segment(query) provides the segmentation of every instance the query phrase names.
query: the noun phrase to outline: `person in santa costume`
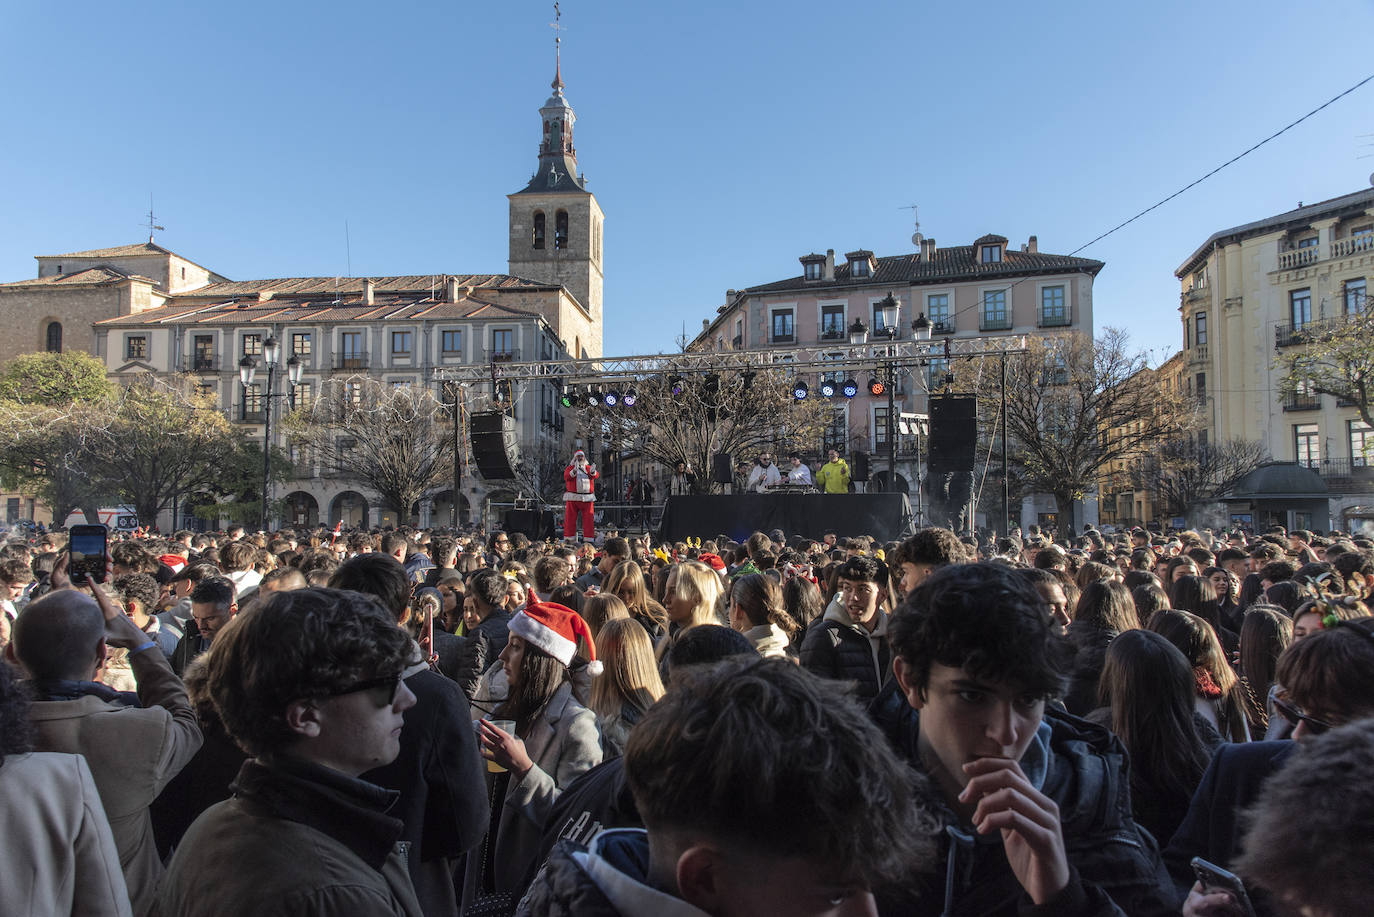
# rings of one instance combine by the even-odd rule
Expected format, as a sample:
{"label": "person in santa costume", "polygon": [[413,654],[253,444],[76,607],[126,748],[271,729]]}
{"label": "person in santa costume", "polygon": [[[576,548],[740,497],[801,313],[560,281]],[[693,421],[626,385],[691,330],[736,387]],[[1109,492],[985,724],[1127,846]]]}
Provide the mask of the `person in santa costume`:
{"label": "person in santa costume", "polygon": [[565,505],[564,538],[572,538],[577,529],[577,520],[580,515],[582,533],[578,540],[594,540],[594,526],[593,515],[595,500],[595,485],[600,473],[587,461],[584,450],[578,449],[564,472],[565,486]]}

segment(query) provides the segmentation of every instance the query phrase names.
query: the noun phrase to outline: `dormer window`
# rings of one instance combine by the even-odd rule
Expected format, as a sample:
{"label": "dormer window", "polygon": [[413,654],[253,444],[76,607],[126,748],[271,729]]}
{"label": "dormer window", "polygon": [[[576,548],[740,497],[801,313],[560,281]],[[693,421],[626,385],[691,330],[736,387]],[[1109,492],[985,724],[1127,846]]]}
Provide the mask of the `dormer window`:
{"label": "dormer window", "polygon": [[804,276],[806,280],[820,280],[822,276],[823,266],[823,262],[806,262],[804,265]]}
{"label": "dormer window", "polygon": [[986,264],[1002,262],[1002,246],[998,244],[989,244],[981,246],[981,251],[980,262]]}
{"label": "dormer window", "polygon": [[874,270],[873,252],[865,250],[859,250],[846,254],[851,278],[869,278],[873,276]]}

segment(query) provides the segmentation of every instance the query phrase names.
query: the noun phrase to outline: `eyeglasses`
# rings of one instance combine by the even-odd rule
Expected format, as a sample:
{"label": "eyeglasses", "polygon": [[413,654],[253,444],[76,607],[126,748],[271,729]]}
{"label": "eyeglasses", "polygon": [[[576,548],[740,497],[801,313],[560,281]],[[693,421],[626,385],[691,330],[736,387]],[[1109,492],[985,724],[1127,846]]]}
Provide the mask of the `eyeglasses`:
{"label": "eyeglasses", "polygon": [[1294,728],[1300,723],[1305,723],[1309,732],[1313,734],[1319,734],[1333,728],[1337,725],[1308,714],[1290,700],[1286,689],[1272,693],[1270,698],[1276,709]]}
{"label": "eyeglasses", "polygon": [[403,676],[401,670],[391,674],[359,681],[327,693],[326,697],[335,697],[365,691],[372,692],[371,696],[378,707],[394,705]]}

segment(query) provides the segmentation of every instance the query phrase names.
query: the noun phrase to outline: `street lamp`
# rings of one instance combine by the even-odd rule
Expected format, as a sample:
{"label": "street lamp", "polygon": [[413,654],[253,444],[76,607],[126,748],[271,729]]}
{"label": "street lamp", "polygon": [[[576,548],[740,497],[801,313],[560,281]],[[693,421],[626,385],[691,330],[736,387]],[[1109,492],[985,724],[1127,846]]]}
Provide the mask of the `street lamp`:
{"label": "street lamp", "polygon": [[[914,338],[918,345],[918,352],[923,353],[927,352],[932,330],[932,324],[922,311],[911,325]],[[917,508],[916,517],[919,526],[923,511],[923,501],[921,473],[921,437],[918,425],[916,445],[915,466],[915,482],[917,501]]]}
{"label": "street lamp", "polygon": [[856,319],[848,330],[849,341],[851,345],[858,346],[865,344],[868,339],[868,329],[861,317]]}
{"label": "street lamp", "polygon": [[[270,478],[271,415],[273,378],[281,369],[280,356],[282,347],[275,336],[270,335],[262,344],[263,365],[266,375],[265,391],[262,406],[264,421],[261,527],[264,532],[268,531],[269,519],[268,513]],[[245,355],[239,362],[240,380],[244,388],[245,406],[250,388],[256,376],[257,362],[251,355]],[[297,355],[293,354],[286,364],[287,375],[293,397],[295,388],[300,382],[304,367]]]}
{"label": "street lamp", "polygon": [[875,335],[881,335],[890,340],[896,338],[898,333],[897,321],[900,303],[889,290],[884,299],[877,303],[877,312],[881,317],[882,328],[875,330]]}

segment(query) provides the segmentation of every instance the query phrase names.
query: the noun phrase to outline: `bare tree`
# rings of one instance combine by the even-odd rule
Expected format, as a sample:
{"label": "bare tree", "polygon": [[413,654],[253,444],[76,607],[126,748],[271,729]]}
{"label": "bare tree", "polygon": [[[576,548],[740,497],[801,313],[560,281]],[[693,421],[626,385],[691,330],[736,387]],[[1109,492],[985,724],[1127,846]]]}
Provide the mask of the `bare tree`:
{"label": "bare tree", "polygon": [[1171,514],[1186,515],[1197,505],[1215,500],[1233,493],[1243,478],[1270,459],[1262,442],[1235,439],[1215,444],[1202,443],[1195,437],[1176,437],[1158,444],[1137,462],[1135,477],[1142,488],[1156,494]]}
{"label": "bare tree", "polygon": [[[1026,353],[1008,359],[1006,402],[1010,461],[1029,490],[1053,493],[1063,516],[1070,519],[1071,507],[1095,486],[1104,468],[1117,461],[1131,460],[1196,426],[1196,411],[1156,373],[1148,370],[1145,353],[1130,349],[1127,332],[1109,327],[1095,340],[1081,333],[1029,340]],[[980,385],[981,413],[984,417],[997,417],[1001,393],[997,386]]]}
{"label": "bare tree", "polygon": [[1374,333],[1374,312],[1368,308],[1368,300],[1362,297],[1359,303],[1360,312],[1315,323],[1293,333],[1274,361],[1281,374],[1278,385],[1279,396],[1286,399],[1313,399],[1322,394],[1330,395],[1355,407],[1364,423],[1374,428]]}
{"label": "bare tree", "polygon": [[453,465],[450,409],[425,388],[411,384],[394,386],[372,378],[360,375],[331,380],[314,403],[289,414],[283,424],[293,440],[315,452],[322,466],[358,482],[375,493],[385,507],[392,509],[400,520],[409,519],[412,507],[426,495],[450,483]]}
{"label": "bare tree", "polygon": [[743,456],[762,450],[813,450],[831,416],[831,405],[815,396],[799,401],[793,397],[794,377],[781,365],[753,371],[700,374],[675,373],[671,368],[656,376],[635,381],[636,405],[583,406],[579,414],[581,434],[612,450],[633,450],[668,467],[684,461],[695,471],[699,490],[710,487],[711,458],[715,452]]}
{"label": "bare tree", "polygon": [[98,463],[98,473],[110,491],[120,494],[134,506],[141,524],[152,524],[177,495],[212,487],[221,478],[223,458],[236,449],[242,437],[206,398],[192,393],[192,383],[182,376],[163,381],[149,373],[138,378],[121,390],[112,411],[100,425],[89,429],[90,462]]}

